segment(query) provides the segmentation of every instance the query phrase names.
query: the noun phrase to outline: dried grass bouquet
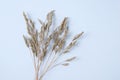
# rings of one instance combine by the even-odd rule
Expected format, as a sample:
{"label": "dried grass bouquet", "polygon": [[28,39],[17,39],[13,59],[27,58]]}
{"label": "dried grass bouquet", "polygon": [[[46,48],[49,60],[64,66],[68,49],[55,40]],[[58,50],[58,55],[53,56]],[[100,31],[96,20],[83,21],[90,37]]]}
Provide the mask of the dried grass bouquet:
{"label": "dried grass bouquet", "polygon": [[54,10],[50,12],[47,15],[46,21],[44,23],[42,20],[38,19],[38,20],[41,25],[41,27],[39,31],[35,26],[35,24],[33,20],[31,19],[23,12],[23,15],[26,22],[27,28],[28,36],[24,36],[23,34],[23,37],[25,41],[26,45],[29,49],[33,58],[35,73],[35,80],[42,80],[43,76],[50,70],[59,65],[68,66],[70,62],[74,60],[75,58],[76,60],[76,57],[72,57],[64,60],[65,61],[59,62],[58,61],[59,59],[70,51],[72,47],[74,47],[76,43],[83,33],[83,32],[80,33],[73,37],[73,38],[69,44],[66,44],[67,38],[69,32],[68,23],[68,19],[69,18],[65,17],[61,24],[57,27],[54,27],[54,29],[51,27],[53,22],[55,21],[53,19],[54,15]]}

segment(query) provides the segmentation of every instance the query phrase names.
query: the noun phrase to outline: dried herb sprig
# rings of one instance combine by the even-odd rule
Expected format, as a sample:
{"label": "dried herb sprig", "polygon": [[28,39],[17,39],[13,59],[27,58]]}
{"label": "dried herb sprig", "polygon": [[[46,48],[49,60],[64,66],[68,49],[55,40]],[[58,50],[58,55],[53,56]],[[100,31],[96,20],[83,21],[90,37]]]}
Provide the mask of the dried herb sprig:
{"label": "dried herb sprig", "polygon": [[50,12],[47,14],[46,21],[48,22],[43,22],[42,20],[38,19],[39,23],[40,21],[41,26],[40,30],[38,30],[36,29],[34,21],[31,19],[23,12],[23,15],[26,22],[27,30],[29,36],[24,36],[23,34],[23,37],[25,41],[26,46],[29,48],[32,53],[34,63],[35,73],[36,77],[35,80],[42,80],[43,76],[50,70],[55,67],[59,65],[68,66],[70,62],[74,60],[75,58],[76,60],[76,57],[72,57],[63,61],[59,63],[57,62],[61,56],[63,56],[70,51],[72,47],[74,47],[79,38],[82,36],[83,32],[80,33],[76,35],[68,45],[66,45],[66,39],[68,35],[69,31],[68,24],[68,17],[65,17],[62,22],[59,26],[52,30],[52,32],[50,32],[52,24],[54,20],[53,19],[54,14],[54,10]]}

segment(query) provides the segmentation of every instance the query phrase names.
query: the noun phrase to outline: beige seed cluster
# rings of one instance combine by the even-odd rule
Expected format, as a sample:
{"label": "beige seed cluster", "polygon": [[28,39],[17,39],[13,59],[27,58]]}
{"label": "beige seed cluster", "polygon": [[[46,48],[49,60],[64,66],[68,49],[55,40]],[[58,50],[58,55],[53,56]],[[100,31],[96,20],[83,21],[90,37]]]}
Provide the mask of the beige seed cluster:
{"label": "beige seed cluster", "polygon": [[68,66],[70,62],[74,60],[75,59],[77,58],[75,57],[74,57],[67,59],[64,61],[60,63],[57,63],[57,61],[58,61],[60,57],[64,55],[70,51],[72,47],[74,47],[79,38],[82,36],[83,32],[80,33],[76,35],[68,45],[66,45],[66,40],[69,33],[68,22],[68,17],[65,17],[62,22],[59,26],[54,28],[53,30],[52,27],[51,27],[54,20],[53,19],[55,10],[54,12],[54,10],[48,13],[46,18],[46,22],[41,21],[43,20],[38,19],[39,23],[41,24],[41,28],[39,29],[40,30],[36,29],[34,21],[31,19],[23,12],[24,20],[25,18],[27,28],[28,36],[24,36],[23,34],[23,37],[25,41],[26,45],[30,50],[32,53],[34,63],[35,73],[36,77],[35,80],[42,80],[42,78],[46,73],[47,72],[53,68],[59,65]]}

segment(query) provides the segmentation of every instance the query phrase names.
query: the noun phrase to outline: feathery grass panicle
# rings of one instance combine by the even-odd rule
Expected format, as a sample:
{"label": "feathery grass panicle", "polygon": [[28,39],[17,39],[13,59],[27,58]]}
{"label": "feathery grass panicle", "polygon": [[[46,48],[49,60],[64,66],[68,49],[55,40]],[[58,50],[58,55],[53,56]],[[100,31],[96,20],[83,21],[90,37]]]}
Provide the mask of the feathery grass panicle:
{"label": "feathery grass panicle", "polygon": [[69,66],[69,63],[64,63],[61,65],[65,66]]}
{"label": "feathery grass panicle", "polygon": [[[51,29],[49,28],[53,28],[51,26],[53,22],[53,18],[55,13],[55,10],[52,10],[52,11],[48,13],[46,19],[48,21],[44,22],[42,20],[38,19],[39,23],[41,24],[41,28],[39,29],[40,30],[36,29],[35,24],[33,20],[27,17],[27,16],[24,11],[23,14],[26,23],[27,29],[27,31],[29,36],[27,37],[23,35],[23,37],[25,41],[26,46],[29,48],[32,53],[34,63],[35,73],[35,80],[42,80],[42,77],[52,68],[57,66],[59,58],[65,54],[66,53],[70,52],[71,48],[74,47],[79,38],[82,36],[83,32],[80,33],[75,36],[74,37],[71,42],[67,45],[66,44],[67,41],[66,40],[69,33],[68,22],[68,17],[65,17],[60,25],[61,26],[56,27],[53,31],[50,32]],[[69,58],[64,61],[63,62],[65,63],[60,63],[60,65],[67,66],[71,63],[70,62],[76,59],[76,57],[73,57]]]}
{"label": "feathery grass panicle", "polygon": [[76,59],[76,57],[72,57],[66,60],[64,61],[68,62],[72,61]]}

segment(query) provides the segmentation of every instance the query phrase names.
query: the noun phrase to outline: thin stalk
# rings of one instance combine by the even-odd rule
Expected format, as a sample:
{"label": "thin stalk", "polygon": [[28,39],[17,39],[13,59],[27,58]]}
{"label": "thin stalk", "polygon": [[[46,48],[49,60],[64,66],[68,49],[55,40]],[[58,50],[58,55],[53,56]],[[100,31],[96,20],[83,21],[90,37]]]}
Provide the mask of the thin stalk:
{"label": "thin stalk", "polygon": [[[48,56],[46,63],[44,63],[43,65],[41,65],[41,68],[42,68],[42,66],[43,66],[44,69],[43,68],[40,75],[40,77],[43,73],[47,66],[46,66],[49,63],[49,59],[50,59],[52,53],[51,51],[48,53],[50,55]],[[50,54],[49,53],[50,53]],[[45,61],[44,61],[45,62]]]}
{"label": "thin stalk", "polygon": [[48,66],[47,67],[44,71],[42,75],[40,76],[42,77],[47,73],[49,69],[52,65],[54,62],[55,57],[56,59],[56,52]]}

